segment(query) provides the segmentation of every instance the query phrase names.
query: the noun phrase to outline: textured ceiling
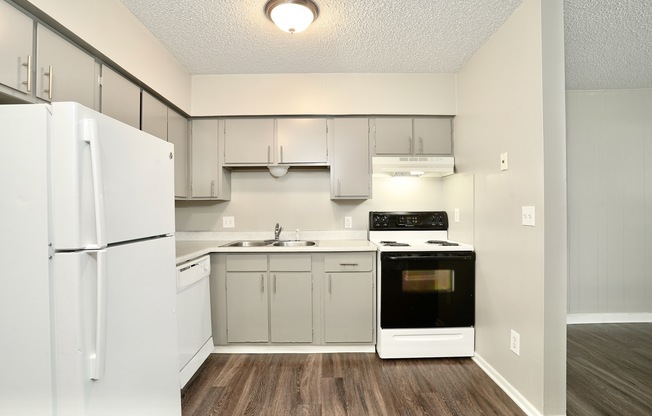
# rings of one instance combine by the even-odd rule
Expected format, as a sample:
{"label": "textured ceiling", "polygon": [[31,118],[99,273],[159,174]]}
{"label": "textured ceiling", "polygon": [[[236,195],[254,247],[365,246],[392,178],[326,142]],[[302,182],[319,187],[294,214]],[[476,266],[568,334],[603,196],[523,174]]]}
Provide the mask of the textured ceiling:
{"label": "textured ceiling", "polygon": [[[265,0],[121,0],[192,74],[325,73],[456,73],[482,44],[504,23],[523,0],[317,0],[320,13],[318,18],[305,32],[291,35],[280,31],[264,15]],[[651,49],[652,45],[652,0],[565,0],[567,89],[637,88],[652,87]]]}

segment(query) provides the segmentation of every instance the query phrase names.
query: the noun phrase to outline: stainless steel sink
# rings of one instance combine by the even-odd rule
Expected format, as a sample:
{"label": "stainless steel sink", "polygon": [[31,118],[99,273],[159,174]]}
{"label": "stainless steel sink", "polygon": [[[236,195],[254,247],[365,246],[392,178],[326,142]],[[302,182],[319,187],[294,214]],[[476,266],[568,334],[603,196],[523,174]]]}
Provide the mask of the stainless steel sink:
{"label": "stainless steel sink", "polygon": [[242,240],[232,242],[222,245],[222,247],[263,247],[267,246],[274,247],[299,247],[312,246],[316,245],[316,241],[300,240]]}
{"label": "stainless steel sink", "polygon": [[266,246],[270,245],[272,241],[268,240],[244,240],[242,241],[236,241],[222,245],[224,247],[259,247]]}
{"label": "stainless steel sink", "polygon": [[276,241],[272,243],[273,246],[286,247],[296,247],[313,246],[317,243],[315,241],[299,240],[283,240],[279,241]]}

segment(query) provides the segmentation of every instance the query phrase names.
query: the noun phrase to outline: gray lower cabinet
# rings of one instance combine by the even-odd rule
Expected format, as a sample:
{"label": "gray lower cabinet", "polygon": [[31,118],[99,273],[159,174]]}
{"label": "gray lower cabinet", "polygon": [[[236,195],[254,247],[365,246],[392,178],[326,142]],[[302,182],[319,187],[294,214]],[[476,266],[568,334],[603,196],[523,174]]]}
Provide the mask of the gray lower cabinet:
{"label": "gray lower cabinet", "polygon": [[375,252],[347,252],[313,253],[287,252],[283,253],[245,253],[219,254],[213,257],[211,281],[211,296],[213,319],[213,334],[216,345],[233,346],[238,344],[285,345],[373,344],[375,340]]}
{"label": "gray lower cabinet", "polygon": [[267,271],[263,272],[228,272],[226,276],[227,320],[227,341],[231,343],[254,342],[269,342],[268,315],[269,308],[268,296]]}
{"label": "gray lower cabinet", "polygon": [[226,255],[226,291],[227,343],[311,343],[313,339],[313,320],[312,316],[313,304],[311,258],[310,254],[281,254],[275,255],[257,254],[247,255]]}
{"label": "gray lower cabinet", "polygon": [[325,255],[324,304],[324,342],[329,343],[369,343],[374,342],[375,323],[374,318],[374,294],[373,253],[337,253]]}

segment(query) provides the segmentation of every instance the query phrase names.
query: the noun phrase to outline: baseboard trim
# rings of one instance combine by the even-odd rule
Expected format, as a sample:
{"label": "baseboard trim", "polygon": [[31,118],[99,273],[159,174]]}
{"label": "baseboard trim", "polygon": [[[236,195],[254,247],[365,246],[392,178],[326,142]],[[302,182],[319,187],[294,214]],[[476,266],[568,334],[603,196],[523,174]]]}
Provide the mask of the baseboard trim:
{"label": "baseboard trim", "polygon": [[542,414],[514,387],[476,352],[475,356],[473,358],[474,362],[510,397],[528,416],[542,416]]}
{"label": "baseboard trim", "polygon": [[288,354],[299,353],[313,353],[317,354],[322,353],[376,353],[375,345],[330,345],[326,346],[322,345],[251,345],[214,346],[213,353],[222,354],[278,354],[284,353]]}
{"label": "baseboard trim", "polygon": [[567,324],[585,324],[608,323],[652,323],[652,313],[583,313],[579,314],[567,314]]}

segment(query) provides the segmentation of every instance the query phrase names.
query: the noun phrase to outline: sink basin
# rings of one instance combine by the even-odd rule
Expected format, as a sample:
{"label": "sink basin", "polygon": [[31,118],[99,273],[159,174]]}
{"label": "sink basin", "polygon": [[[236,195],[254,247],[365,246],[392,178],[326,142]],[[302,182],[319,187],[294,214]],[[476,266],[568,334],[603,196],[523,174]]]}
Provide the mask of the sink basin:
{"label": "sink basin", "polygon": [[313,246],[317,243],[315,241],[299,240],[279,240],[281,241],[276,241],[272,244],[273,246],[286,247],[296,247]]}
{"label": "sink basin", "polygon": [[270,244],[271,241],[261,240],[245,240],[241,241],[237,241],[222,245],[224,246],[222,247],[258,247],[271,245]]}
{"label": "sink basin", "polygon": [[222,247],[264,247],[268,246],[273,247],[299,247],[312,246],[316,245],[316,241],[300,240],[242,240],[232,242],[222,245]]}

